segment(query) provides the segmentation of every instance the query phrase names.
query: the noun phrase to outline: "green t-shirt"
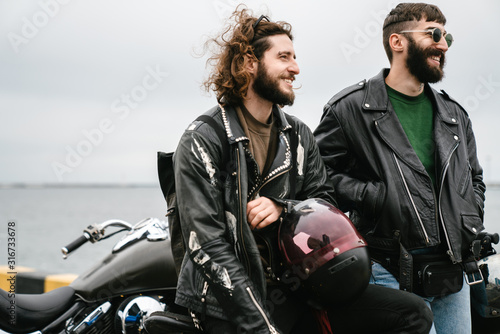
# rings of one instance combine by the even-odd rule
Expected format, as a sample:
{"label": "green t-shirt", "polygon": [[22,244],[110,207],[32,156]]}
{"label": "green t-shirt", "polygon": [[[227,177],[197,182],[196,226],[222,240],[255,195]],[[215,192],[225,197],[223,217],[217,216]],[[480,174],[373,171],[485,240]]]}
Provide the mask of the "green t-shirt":
{"label": "green t-shirt", "polygon": [[436,184],[435,169],[435,145],[433,137],[433,108],[432,103],[428,96],[423,92],[419,95],[414,97],[403,94],[386,85],[387,90],[390,101],[409,140],[418,157],[424,166],[434,185]]}

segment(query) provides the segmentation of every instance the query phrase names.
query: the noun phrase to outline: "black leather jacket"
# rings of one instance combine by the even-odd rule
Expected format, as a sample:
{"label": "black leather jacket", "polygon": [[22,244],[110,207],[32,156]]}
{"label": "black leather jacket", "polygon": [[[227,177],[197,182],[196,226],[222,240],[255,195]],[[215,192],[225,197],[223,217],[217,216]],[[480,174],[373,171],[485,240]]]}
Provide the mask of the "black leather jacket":
{"label": "black leather jacket", "polygon": [[476,155],[476,144],[469,117],[462,107],[443,91],[437,92],[427,84],[425,88],[434,106],[434,134],[432,139],[435,146],[436,188],[412,147],[389,100],[384,80],[390,70],[386,69],[368,81],[362,81],[338,93],[326,104],[320,124],[314,133],[329,174],[333,181],[339,205],[345,211],[350,211],[351,218],[360,232],[364,235],[373,251],[394,252],[398,240],[408,251],[442,244],[453,262],[460,262],[467,256],[472,241],[477,233],[483,230],[483,215],[485,186],[482,176],[483,172]]}
{"label": "black leather jacket", "polygon": [[231,321],[244,329],[252,329],[257,333],[277,332],[265,307],[266,285],[261,258],[253,235],[246,218],[247,198],[252,198],[257,194],[270,198],[290,209],[293,201],[286,200],[290,189],[289,174],[291,167],[290,131],[296,131],[298,135],[296,188],[296,199],[304,199],[315,197],[322,198],[334,204],[334,192],[311,131],[305,124],[294,118],[293,130],[280,109],[275,107],[273,111],[278,124],[279,140],[277,153],[268,175],[261,177],[258,171],[258,166],[247,148],[248,140],[241,127],[235,110],[229,106],[223,107],[217,106],[206,112],[226,130],[229,146],[228,162],[223,166],[223,147],[212,127],[201,121],[194,121],[184,133],[174,156],[175,177],[178,207],[184,240],[187,247],[178,280],[176,303],[199,313]]}

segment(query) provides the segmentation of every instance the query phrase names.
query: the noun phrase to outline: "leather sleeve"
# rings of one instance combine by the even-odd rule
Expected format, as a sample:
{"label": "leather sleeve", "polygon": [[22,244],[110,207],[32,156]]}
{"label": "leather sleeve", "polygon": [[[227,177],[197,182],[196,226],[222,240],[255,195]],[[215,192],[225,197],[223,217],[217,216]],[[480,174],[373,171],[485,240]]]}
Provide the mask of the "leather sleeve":
{"label": "leather sleeve", "polygon": [[355,209],[363,213],[366,218],[375,217],[378,213],[382,206],[385,198],[385,186],[382,182],[368,181],[361,180],[355,177],[352,172],[353,168],[358,163],[352,153],[352,148],[350,148],[346,139],[345,131],[356,131],[353,129],[345,129],[338,116],[335,110],[338,106],[338,103],[326,106],[320,123],[314,132],[315,137],[318,145],[320,154],[324,160],[328,174],[334,185],[340,210],[345,212]]}
{"label": "leather sleeve", "polygon": [[301,200],[305,200],[311,198],[322,198],[337,207],[338,205],[333,184],[328,174],[323,160],[321,156],[315,139],[310,129],[305,126],[298,127],[299,133],[299,151],[302,146],[304,150],[304,164],[302,172],[304,175],[304,180],[302,190],[301,188],[296,197]]}

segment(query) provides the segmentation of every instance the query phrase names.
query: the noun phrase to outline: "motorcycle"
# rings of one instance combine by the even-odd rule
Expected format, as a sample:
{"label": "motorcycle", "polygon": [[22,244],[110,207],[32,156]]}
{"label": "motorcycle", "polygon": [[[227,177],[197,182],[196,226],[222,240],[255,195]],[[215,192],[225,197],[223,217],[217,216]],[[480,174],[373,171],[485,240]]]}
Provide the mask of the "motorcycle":
{"label": "motorcycle", "polygon": [[500,237],[498,233],[490,234],[482,231],[478,236],[476,244],[477,250],[480,254],[480,258],[477,263],[480,270],[483,282],[479,284],[471,285],[472,332],[480,334],[496,334],[500,333],[500,256],[491,245],[499,243]]}
{"label": "motorcycle", "polygon": [[[154,332],[171,333],[202,333],[199,325],[186,309],[178,306],[174,303],[177,278],[170,240],[168,222],[153,218],[147,218],[133,225],[121,220],[111,220],[88,226],[79,238],[62,248],[63,258],[89,241],[93,243],[106,239],[118,233],[128,231],[113,247],[111,253],[78,277],[69,285],[39,295],[11,293],[0,289],[0,329],[10,333],[69,334],[104,334],[121,333],[125,334]],[[473,296],[473,333],[500,333],[500,256],[491,245],[499,242],[498,234],[481,233],[479,246],[483,249],[483,257],[478,263],[482,269],[485,280],[484,284],[475,286]],[[108,235],[105,230],[111,227],[120,229]]]}
{"label": "motorcycle", "polygon": [[[79,276],[69,285],[39,295],[29,294],[17,294],[0,289],[0,329],[10,333],[38,333],[42,334],[63,333],[69,334],[138,333],[145,333],[144,324],[145,319],[155,312],[161,312],[172,317],[167,332],[196,332],[193,322],[187,312],[175,306],[174,302],[177,279],[170,241],[168,223],[156,218],[146,218],[133,226],[127,222],[120,220],[111,220],[88,226],[79,238],[62,248],[63,258],[87,242],[95,243],[118,233],[128,231],[114,246],[111,253],[91,268]],[[106,235],[106,228],[120,228],[110,235]]]}

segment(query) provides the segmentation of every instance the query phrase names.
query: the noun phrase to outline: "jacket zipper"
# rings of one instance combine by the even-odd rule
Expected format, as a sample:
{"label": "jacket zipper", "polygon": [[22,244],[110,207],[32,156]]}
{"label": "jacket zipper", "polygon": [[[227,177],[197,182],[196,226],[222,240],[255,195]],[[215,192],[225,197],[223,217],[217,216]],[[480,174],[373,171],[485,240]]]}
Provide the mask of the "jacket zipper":
{"label": "jacket zipper", "polygon": [[239,150],[240,149],[236,148],[236,153],[238,165],[237,172],[238,185],[239,207],[240,207],[239,214],[240,215],[239,220],[241,225],[240,226],[240,238],[242,247],[242,251],[246,265],[246,268],[248,272],[248,276],[250,277],[251,275],[251,271],[250,264],[247,253],[243,236],[243,226],[244,217],[242,216],[243,212],[241,211],[246,210],[246,208],[242,208],[242,199],[241,182],[240,159]]}
{"label": "jacket zipper", "polygon": [[449,163],[453,154],[458,146],[458,142],[454,147],[449,156],[446,163],[441,180],[439,195],[438,202],[438,207],[439,215],[444,232],[446,240],[448,246],[448,250],[447,253],[453,263],[457,263],[457,261],[454,255],[451,244],[446,226],[442,215],[441,204],[441,196],[445,178],[449,167]]}
{"label": "jacket zipper", "polygon": [[[436,223],[439,224],[439,203],[438,205],[439,198],[434,187],[435,187],[434,183],[432,187],[431,187],[433,195],[434,203],[435,219],[434,217]],[[440,233],[438,228],[438,235]],[[432,179],[431,182],[432,184]]]}
{"label": "jacket zipper", "polygon": [[425,237],[426,241],[427,244],[431,243],[430,242],[429,238],[422,221],[415,204],[412,196],[410,192],[406,181],[396,155],[395,155],[393,151],[393,156],[395,160],[399,172],[401,176],[407,193],[409,197],[415,213],[418,219],[420,225]]}
{"label": "jacket zipper", "polygon": [[204,280],[202,292],[201,296],[202,308],[202,315],[204,319],[206,313],[206,309],[207,303],[206,298],[209,286],[208,281]]}
{"label": "jacket zipper", "polygon": [[201,299],[202,303],[205,303],[206,299],[206,297],[208,289],[208,281],[204,280],[204,282],[202,292],[202,297]]}
{"label": "jacket zipper", "polygon": [[261,306],[259,305],[250,288],[251,287],[246,287],[246,289],[252,301],[256,307],[257,309],[261,314],[261,315],[266,323],[270,333],[277,334],[278,334],[277,330],[274,327],[270,322]]}

